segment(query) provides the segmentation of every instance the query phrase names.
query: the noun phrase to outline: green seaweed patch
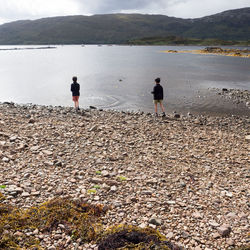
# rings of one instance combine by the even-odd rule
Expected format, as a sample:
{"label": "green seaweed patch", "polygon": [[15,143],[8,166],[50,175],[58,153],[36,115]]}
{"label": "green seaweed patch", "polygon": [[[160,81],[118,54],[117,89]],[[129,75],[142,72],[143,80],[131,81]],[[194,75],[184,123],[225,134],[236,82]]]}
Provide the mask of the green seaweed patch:
{"label": "green seaweed patch", "polygon": [[104,225],[102,221],[103,216],[109,208],[102,205],[93,205],[85,203],[80,200],[73,201],[68,198],[58,198],[49,201],[38,206],[27,209],[22,209],[6,204],[0,203],[0,249],[43,249],[40,245],[40,240],[31,235],[25,233],[34,231],[36,229],[43,233],[50,233],[58,228],[59,224],[64,225],[64,233],[71,237],[72,241],[79,241],[80,244],[91,242],[98,244],[98,249],[135,249],[139,250],[146,249],[180,249],[167,241],[165,237],[156,230],[152,228],[143,228],[127,225],[120,225],[105,229]]}
{"label": "green seaweed patch", "polygon": [[98,185],[94,185],[93,188],[98,189],[102,188]]}
{"label": "green seaweed patch", "polygon": [[7,233],[3,233],[0,237],[0,249],[15,249],[19,250],[28,249],[33,249],[42,250],[43,248],[38,245],[40,244],[39,240],[35,239],[35,237],[25,235],[22,237],[17,237],[12,234],[12,233],[10,234],[6,232]]}
{"label": "green seaweed patch", "polygon": [[5,189],[6,187],[6,185],[0,185],[0,189]]}
{"label": "green seaweed patch", "polygon": [[128,179],[126,177],[122,176],[118,176],[117,178],[121,181],[126,181]]}
{"label": "green seaweed patch", "polygon": [[98,175],[101,175],[103,173],[100,171],[96,171],[97,176]]}
{"label": "green seaweed patch", "polygon": [[[102,225],[100,222],[100,218],[106,211],[103,205],[92,205],[84,203],[80,201],[73,201],[67,198],[58,198],[47,202],[37,207],[32,207],[26,210],[17,208],[4,204],[0,204],[0,249],[24,249],[29,249],[34,246],[39,245],[40,242],[34,237],[25,237],[15,236],[15,232],[24,232],[25,230],[32,231],[37,228],[41,232],[50,232],[57,229],[59,224],[63,224],[65,228],[65,233],[75,239],[80,239],[81,242],[88,242],[93,241],[102,229]],[[7,234],[3,233],[7,231]]]}
{"label": "green seaweed patch", "polygon": [[95,189],[90,189],[86,191],[88,192],[86,193],[91,194],[96,194],[97,190]]}
{"label": "green seaweed patch", "polygon": [[112,249],[135,249],[139,250],[146,249],[173,249],[174,245],[167,241],[165,237],[156,230],[148,227],[143,229],[135,226],[127,225],[121,225],[117,226],[114,226],[105,231],[103,235],[101,235],[97,241],[99,250]]}

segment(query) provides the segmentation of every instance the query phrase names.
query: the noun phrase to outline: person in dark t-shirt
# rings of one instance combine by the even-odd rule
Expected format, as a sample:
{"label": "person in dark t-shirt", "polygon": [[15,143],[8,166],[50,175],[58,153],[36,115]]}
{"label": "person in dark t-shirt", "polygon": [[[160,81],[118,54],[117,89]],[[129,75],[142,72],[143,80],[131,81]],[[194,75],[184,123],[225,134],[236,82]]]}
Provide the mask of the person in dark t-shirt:
{"label": "person in dark t-shirt", "polygon": [[160,84],[160,78],[156,78],[155,80],[155,84],[156,84],[154,87],[152,92],[151,92],[153,95],[155,107],[155,114],[156,116],[158,115],[157,106],[159,102],[161,109],[163,113],[163,116],[165,116],[165,112],[163,104],[163,88]]}
{"label": "person in dark t-shirt", "polygon": [[73,82],[71,85],[72,99],[74,101],[75,109],[77,110],[81,109],[79,107],[79,103],[80,89],[80,85],[81,84],[77,83],[77,77],[75,76],[72,78]]}

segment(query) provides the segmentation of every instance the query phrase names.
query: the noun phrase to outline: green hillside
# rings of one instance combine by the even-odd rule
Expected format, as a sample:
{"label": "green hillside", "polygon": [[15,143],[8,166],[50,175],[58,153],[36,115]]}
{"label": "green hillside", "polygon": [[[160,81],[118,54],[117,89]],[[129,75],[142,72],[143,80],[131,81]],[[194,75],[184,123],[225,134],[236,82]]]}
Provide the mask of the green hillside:
{"label": "green hillside", "polygon": [[147,37],[187,37],[193,39],[218,39],[228,41],[250,40],[250,8],[244,8],[242,9],[232,10],[206,17],[194,19],[184,19],[159,15],[123,14],[114,14],[87,16],[73,16],[45,18],[32,21],[28,20],[12,22],[0,25],[0,44],[110,44],[126,44],[137,39],[141,39]]}

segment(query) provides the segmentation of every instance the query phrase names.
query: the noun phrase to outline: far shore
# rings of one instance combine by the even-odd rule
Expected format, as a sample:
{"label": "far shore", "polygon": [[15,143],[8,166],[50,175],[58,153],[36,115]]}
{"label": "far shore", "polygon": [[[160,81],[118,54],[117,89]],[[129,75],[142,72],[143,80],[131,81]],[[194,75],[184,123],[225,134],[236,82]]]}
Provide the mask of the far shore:
{"label": "far shore", "polygon": [[43,46],[39,47],[22,47],[6,48],[1,48],[0,46],[0,51],[16,50],[32,50],[47,49],[54,49],[57,47],[53,46]]}
{"label": "far shore", "polygon": [[226,49],[218,47],[206,47],[205,49],[197,50],[167,50],[162,52],[169,53],[188,53],[197,54],[216,55],[221,55],[226,56],[239,57],[250,58],[250,50],[248,49]]}

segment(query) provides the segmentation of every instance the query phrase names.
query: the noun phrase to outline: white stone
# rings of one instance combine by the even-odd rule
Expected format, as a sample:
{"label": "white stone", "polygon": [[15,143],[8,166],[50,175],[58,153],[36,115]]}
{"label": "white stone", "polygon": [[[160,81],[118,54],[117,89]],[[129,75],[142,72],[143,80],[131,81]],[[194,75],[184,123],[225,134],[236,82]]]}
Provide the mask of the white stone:
{"label": "white stone", "polygon": [[250,139],[250,135],[245,136],[245,139],[249,141]]}
{"label": "white stone", "polygon": [[117,191],[117,187],[116,186],[112,186],[110,189],[110,191],[115,192]]}
{"label": "white stone", "polygon": [[213,227],[219,227],[220,226],[216,221],[212,220],[210,222],[209,220],[209,224]]}
{"label": "white stone", "polygon": [[8,161],[9,163],[10,159],[6,157],[3,157],[2,161],[7,163]]}
{"label": "white stone", "polygon": [[141,228],[146,228],[147,226],[147,224],[146,223],[142,223],[138,226]]}
{"label": "white stone", "polygon": [[24,192],[20,195],[23,197],[29,197],[30,195],[30,193],[26,192]]}

